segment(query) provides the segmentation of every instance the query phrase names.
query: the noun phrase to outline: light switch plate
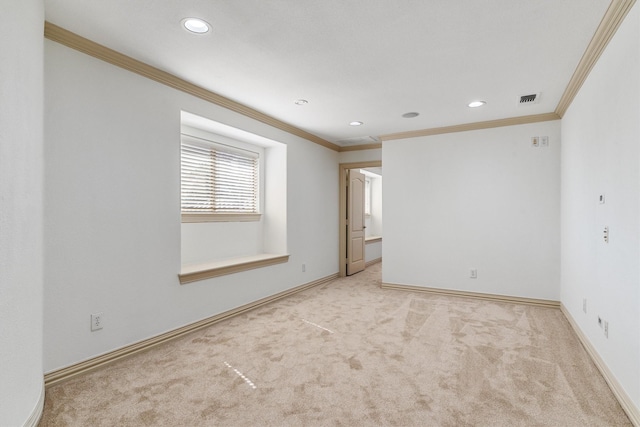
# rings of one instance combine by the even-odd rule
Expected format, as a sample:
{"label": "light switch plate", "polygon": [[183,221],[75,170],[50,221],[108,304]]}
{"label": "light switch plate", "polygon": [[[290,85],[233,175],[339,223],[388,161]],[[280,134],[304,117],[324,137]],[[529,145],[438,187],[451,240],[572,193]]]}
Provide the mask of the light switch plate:
{"label": "light switch plate", "polygon": [[548,147],[549,145],[549,140],[548,136],[544,136],[540,137],[540,146],[543,147]]}

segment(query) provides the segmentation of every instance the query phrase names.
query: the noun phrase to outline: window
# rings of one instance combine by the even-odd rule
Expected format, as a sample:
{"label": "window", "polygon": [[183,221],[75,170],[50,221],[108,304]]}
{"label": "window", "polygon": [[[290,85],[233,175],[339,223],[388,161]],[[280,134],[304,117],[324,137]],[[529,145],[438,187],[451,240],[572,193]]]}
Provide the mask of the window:
{"label": "window", "polygon": [[186,283],[287,262],[287,145],[283,143],[188,112],[181,111],[180,141],[181,167],[180,181],[181,197],[180,252],[181,256],[180,283]]}
{"label": "window", "polygon": [[259,220],[259,153],[182,134],[181,143],[181,209],[184,222],[243,220]]}
{"label": "window", "polygon": [[371,215],[371,179],[369,176],[365,176],[365,202],[364,209],[366,217]]}

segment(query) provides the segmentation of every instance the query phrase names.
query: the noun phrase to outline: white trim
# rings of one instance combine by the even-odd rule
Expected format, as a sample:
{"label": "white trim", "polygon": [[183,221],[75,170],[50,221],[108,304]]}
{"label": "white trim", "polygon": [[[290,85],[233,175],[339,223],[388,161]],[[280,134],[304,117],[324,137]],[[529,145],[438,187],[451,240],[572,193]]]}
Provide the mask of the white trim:
{"label": "white trim", "polygon": [[43,413],[45,398],[45,388],[44,381],[42,381],[40,391],[40,395],[36,404],[29,417],[24,423],[23,427],[37,427],[41,419]]}
{"label": "white trim", "polygon": [[561,310],[576,334],[585,349],[600,372],[609,386],[614,395],[631,422],[636,427],[640,427],[640,409],[637,407],[613,374],[590,341],[580,328],[575,320],[563,304],[561,304]]}

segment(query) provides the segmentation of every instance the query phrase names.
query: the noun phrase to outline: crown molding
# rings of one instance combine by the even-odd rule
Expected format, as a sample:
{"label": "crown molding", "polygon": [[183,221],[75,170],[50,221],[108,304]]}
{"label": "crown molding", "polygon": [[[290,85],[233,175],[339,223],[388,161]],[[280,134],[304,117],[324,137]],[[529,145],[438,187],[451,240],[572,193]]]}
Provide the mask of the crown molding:
{"label": "crown molding", "polygon": [[381,140],[385,141],[466,131],[546,121],[557,120],[562,118],[604,50],[637,0],[612,0],[606,12],[570,80],[554,112],[544,114],[510,118],[443,127],[396,133],[381,136]]}
{"label": "crown molding", "polygon": [[580,61],[563,94],[556,108],[555,112],[559,117],[563,117],[575,97],[604,50],[636,1],[637,0],[612,0],[605,14]]}
{"label": "crown molding", "polygon": [[[223,96],[186,81],[178,77],[87,39],[45,20],[44,34],[46,38],[114,65],[215,104],[338,152],[356,151],[382,148],[382,143],[368,144],[342,147]],[[612,0],[567,86],[554,112],[542,114],[516,117],[442,127],[395,133],[380,136],[381,141],[386,141],[507,126],[557,120],[562,118],[606,47],[637,0]]]}
{"label": "crown molding", "polygon": [[382,141],[387,141],[410,138],[443,134],[468,131],[524,124],[548,121],[559,120],[561,117],[555,113],[546,113],[544,114],[532,115],[516,117],[487,121],[470,123],[443,127],[426,129],[383,135],[380,137]]}
{"label": "crown molding", "polygon": [[279,129],[335,151],[340,151],[341,147],[303,130],[218,94],[186,81],[176,76],[99,44],[49,22],[45,20],[44,29],[44,37],[48,39],[111,64],[199,98]]}

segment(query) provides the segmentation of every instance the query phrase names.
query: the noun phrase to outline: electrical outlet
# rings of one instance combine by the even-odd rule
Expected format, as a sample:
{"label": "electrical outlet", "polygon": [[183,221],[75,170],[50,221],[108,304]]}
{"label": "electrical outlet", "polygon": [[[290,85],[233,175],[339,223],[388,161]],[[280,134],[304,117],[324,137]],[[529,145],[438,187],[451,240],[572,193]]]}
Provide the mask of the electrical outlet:
{"label": "electrical outlet", "polygon": [[475,278],[473,279],[477,278],[477,269],[471,269],[470,272],[470,278]]}
{"label": "electrical outlet", "polygon": [[531,146],[534,147],[539,147],[539,137],[537,136],[531,138]]}
{"label": "electrical outlet", "polygon": [[603,321],[601,317],[599,315],[597,319],[598,325],[598,326],[602,328],[603,326]]}
{"label": "electrical outlet", "polygon": [[609,241],[609,227],[607,226],[605,226],[603,232],[603,238],[605,243],[608,243]]}
{"label": "electrical outlet", "polygon": [[608,337],[608,321],[604,321],[604,334],[607,339]]}
{"label": "electrical outlet", "polygon": [[97,313],[91,315],[91,331],[95,331],[103,329],[103,313]]}
{"label": "electrical outlet", "polygon": [[587,313],[587,299],[585,298],[583,298],[583,304],[582,308],[584,313]]}
{"label": "electrical outlet", "polygon": [[605,204],[605,194],[601,194],[600,196],[599,194],[599,200],[598,198],[599,204]]}

